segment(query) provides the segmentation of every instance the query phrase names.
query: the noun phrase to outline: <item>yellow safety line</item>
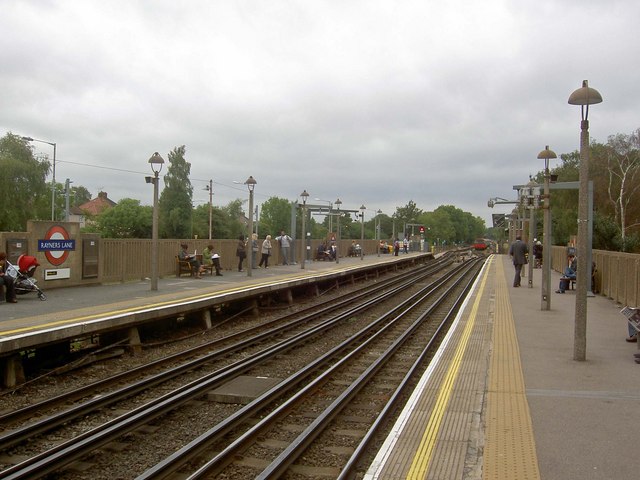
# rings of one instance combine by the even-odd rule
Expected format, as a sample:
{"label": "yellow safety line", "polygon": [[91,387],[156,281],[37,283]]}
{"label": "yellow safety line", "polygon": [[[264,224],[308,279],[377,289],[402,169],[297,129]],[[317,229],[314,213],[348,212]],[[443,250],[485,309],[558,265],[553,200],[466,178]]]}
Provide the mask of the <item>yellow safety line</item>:
{"label": "yellow safety line", "polygon": [[[13,334],[59,326],[76,322],[80,322],[121,315],[126,313],[141,312],[160,307],[170,305],[188,303],[193,301],[205,299],[254,288],[271,285],[275,283],[273,279],[265,282],[249,284],[214,292],[160,302],[146,304],[143,306],[139,306],[105,312],[97,314],[75,317],[70,319],[62,320],[11,330],[4,330],[0,331],[0,335],[4,336]],[[312,276],[325,276],[332,273],[345,272],[350,268],[337,268],[318,274],[316,271]],[[285,277],[287,281],[309,278],[312,275],[304,274],[293,276],[289,276]]]}
{"label": "yellow safety line", "polygon": [[430,465],[435,447],[437,438],[452,392],[453,386],[458,376],[462,358],[472,332],[480,302],[486,283],[489,269],[487,267],[476,296],[473,307],[452,361],[440,388],[435,406],[426,428],[407,475],[406,479],[424,479]]}

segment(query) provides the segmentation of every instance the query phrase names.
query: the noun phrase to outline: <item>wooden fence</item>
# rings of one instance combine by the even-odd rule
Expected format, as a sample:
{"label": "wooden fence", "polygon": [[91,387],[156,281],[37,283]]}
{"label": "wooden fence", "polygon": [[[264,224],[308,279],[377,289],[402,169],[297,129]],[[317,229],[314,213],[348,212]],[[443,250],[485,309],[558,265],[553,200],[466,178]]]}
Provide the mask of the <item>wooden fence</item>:
{"label": "wooden fence", "polygon": [[[102,239],[100,247],[100,276],[102,283],[112,283],[143,279],[151,276],[151,239]],[[219,253],[222,269],[228,271],[237,270],[238,262],[236,251],[238,240],[200,240],[183,240],[175,239],[167,240],[161,239],[159,243],[158,254],[158,273],[160,277],[175,275],[176,268],[175,257],[179,252],[181,243],[186,243],[190,246],[187,251],[201,253],[209,243],[213,244],[215,253]],[[282,257],[277,241],[272,239],[272,255],[269,260],[270,265],[283,264]],[[375,254],[376,240],[365,240],[363,245],[365,255]],[[296,262],[300,262],[302,246],[300,241],[294,241],[291,248]],[[308,261],[312,261],[321,240],[311,240],[308,252]],[[341,240],[338,244],[338,249],[341,257],[346,255],[352,240]],[[260,247],[264,239],[258,241]],[[256,259],[260,261],[260,251]]]}
{"label": "wooden fence", "polygon": [[[640,306],[640,255],[627,253],[598,250],[592,250],[592,259],[596,266],[595,283],[595,293],[603,295],[610,298],[621,305],[626,305],[636,307]],[[567,248],[555,246],[552,252],[552,269],[558,272],[563,272],[567,264]]]}

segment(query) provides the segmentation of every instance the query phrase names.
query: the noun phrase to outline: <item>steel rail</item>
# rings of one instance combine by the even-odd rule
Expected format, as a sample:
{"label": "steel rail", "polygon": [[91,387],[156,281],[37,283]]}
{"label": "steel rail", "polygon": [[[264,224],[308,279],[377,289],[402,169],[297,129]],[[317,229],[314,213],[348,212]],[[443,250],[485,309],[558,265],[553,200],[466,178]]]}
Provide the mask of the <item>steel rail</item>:
{"label": "steel rail", "polygon": [[[351,353],[345,356],[341,353],[350,345],[369,335],[372,330],[380,327],[384,322],[388,321],[388,317],[404,309],[408,310],[417,297],[422,300],[454,273],[450,274],[425,287],[398,305],[381,317],[320,357],[247,405],[233,415],[218,424],[158,464],[137,477],[138,480],[162,479],[176,472],[189,459],[201,453],[209,444],[218,439],[233,428],[243,423],[257,411],[273,401],[273,394],[279,393],[280,389],[290,384],[297,384],[302,381],[301,376],[305,379],[314,371],[321,366],[331,361],[337,362],[326,372],[330,372],[350,358]],[[294,403],[304,397],[310,389],[317,385],[327,373],[323,373],[265,417],[257,424],[239,437],[192,475],[190,479],[200,478],[223,465],[243,446],[254,441],[261,429],[265,428],[278,415],[289,408]]]}
{"label": "steel rail", "polygon": [[[390,291],[353,308],[333,319],[325,322],[292,339],[285,340],[250,358],[232,364],[164,395],[115,419],[56,446],[47,451],[32,457],[0,472],[0,479],[10,479],[35,478],[55,471],[85,455],[89,450],[98,448],[120,436],[174,409],[202,393],[223,383],[268,359],[289,349],[328,329],[357,312],[364,310],[392,295],[394,291]],[[409,283],[416,281],[412,278]]]}
{"label": "steel rail", "polygon": [[[358,300],[375,294],[396,284],[405,285],[413,281],[398,277],[377,284],[372,288],[363,288],[358,291],[345,296],[343,300],[334,301],[324,308],[311,307],[252,329],[246,329],[193,348],[186,352],[180,352],[119,374],[111,378],[95,382],[80,390],[71,393],[74,398],[87,395],[130,376],[138,375],[151,368],[155,368],[183,357],[191,356],[244,336],[254,331],[268,329],[264,333],[257,334],[234,345],[211,353],[109,393],[97,397],[28,425],[0,434],[0,451],[5,450],[36,435],[49,431],[78,417],[130,397],[149,388],[170,380],[219,358],[310,321],[320,316],[344,307]],[[69,400],[64,394],[60,396],[31,405],[0,417],[0,422],[8,422],[12,416],[24,416],[31,415],[53,404]],[[293,317],[294,321],[269,330],[270,326],[287,321]],[[436,268],[426,268],[423,274],[427,275],[433,272]]]}
{"label": "steel rail", "polygon": [[[456,286],[467,278],[463,276],[446,289],[434,303],[426,310],[357,378],[322,412],[316,417],[312,423],[259,474],[255,478],[261,480],[280,478],[321,433],[328,427],[330,423],[344,408],[352,398],[364,388],[369,381],[389,360],[395,353],[414,333],[423,322],[433,313]],[[454,307],[449,310],[437,329],[438,333],[449,320],[453,312],[457,310],[461,302],[459,295],[456,299]],[[423,358],[429,350],[425,348],[419,357]],[[433,335],[427,346],[431,347],[432,343],[436,337]],[[474,265],[470,265],[464,275],[473,269]],[[406,310],[395,319],[398,320],[406,314]],[[368,343],[381,333],[381,331],[369,340]],[[406,378],[402,388],[405,388],[407,379]]]}

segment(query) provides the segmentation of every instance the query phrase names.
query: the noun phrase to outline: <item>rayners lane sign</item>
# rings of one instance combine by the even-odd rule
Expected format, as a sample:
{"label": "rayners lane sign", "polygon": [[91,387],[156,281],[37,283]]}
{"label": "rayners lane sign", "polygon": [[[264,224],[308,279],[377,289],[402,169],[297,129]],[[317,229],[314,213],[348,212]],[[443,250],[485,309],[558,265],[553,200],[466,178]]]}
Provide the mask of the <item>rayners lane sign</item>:
{"label": "rayners lane sign", "polygon": [[44,251],[47,259],[52,265],[58,266],[65,262],[68,257],[70,251],[75,251],[75,240],[70,238],[68,232],[62,226],[54,226],[49,229],[45,235],[45,239],[38,240],[38,251]]}

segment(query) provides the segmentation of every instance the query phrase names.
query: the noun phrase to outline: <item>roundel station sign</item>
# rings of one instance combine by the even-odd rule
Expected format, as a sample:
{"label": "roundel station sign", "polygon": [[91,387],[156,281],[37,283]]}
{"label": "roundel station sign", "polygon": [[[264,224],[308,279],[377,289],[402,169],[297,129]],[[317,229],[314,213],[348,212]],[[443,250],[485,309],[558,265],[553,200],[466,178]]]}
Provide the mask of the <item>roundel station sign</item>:
{"label": "roundel station sign", "polygon": [[55,266],[62,265],[67,259],[69,255],[69,251],[75,250],[75,240],[70,238],[69,234],[65,228],[59,225],[54,225],[46,233],[44,239],[38,241],[38,250],[43,251],[49,263]]}

